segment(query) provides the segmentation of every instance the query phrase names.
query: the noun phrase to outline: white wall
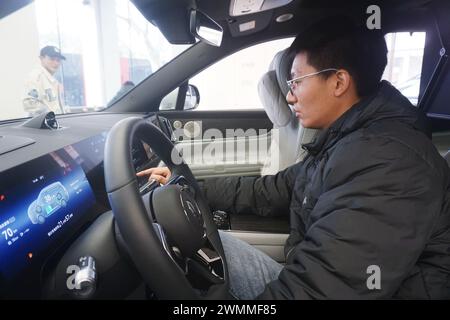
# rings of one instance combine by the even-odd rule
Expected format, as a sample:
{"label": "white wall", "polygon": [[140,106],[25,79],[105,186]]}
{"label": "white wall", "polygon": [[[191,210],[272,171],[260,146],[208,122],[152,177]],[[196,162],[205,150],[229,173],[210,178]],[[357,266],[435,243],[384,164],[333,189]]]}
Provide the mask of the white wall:
{"label": "white wall", "polygon": [[24,92],[24,86],[26,78],[31,71],[39,62],[39,51],[38,34],[36,26],[35,5],[31,4],[18,11],[0,20],[0,37],[2,45],[0,52],[0,120],[23,117],[27,116],[23,109],[22,100]]}

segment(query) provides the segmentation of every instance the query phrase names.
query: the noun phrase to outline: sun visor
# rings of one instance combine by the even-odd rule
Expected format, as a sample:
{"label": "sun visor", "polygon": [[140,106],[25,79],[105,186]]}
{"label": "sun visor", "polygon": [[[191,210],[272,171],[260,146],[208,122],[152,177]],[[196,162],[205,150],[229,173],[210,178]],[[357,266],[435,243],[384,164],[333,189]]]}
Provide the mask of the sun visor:
{"label": "sun visor", "polygon": [[132,0],[136,7],[142,14],[145,18],[157,27],[168,41],[172,44],[191,44],[195,43],[195,38],[190,31],[190,12],[191,8],[195,8],[195,2],[190,0],[169,1],[151,0]]}

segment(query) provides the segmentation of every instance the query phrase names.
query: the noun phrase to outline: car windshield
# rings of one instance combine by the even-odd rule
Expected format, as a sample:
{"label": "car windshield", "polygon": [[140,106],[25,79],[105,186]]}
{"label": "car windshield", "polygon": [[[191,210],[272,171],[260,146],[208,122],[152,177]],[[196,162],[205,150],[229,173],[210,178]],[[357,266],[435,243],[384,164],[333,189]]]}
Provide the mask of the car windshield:
{"label": "car windshield", "polygon": [[188,45],[171,45],[155,26],[148,22],[129,0],[92,1],[88,0],[35,0],[28,5],[0,19],[0,34],[2,39],[8,39],[7,46],[2,49],[0,62],[2,73],[0,103],[0,120],[4,120],[34,116],[45,111],[53,111],[58,114],[99,111],[107,107],[181,52],[187,49]]}

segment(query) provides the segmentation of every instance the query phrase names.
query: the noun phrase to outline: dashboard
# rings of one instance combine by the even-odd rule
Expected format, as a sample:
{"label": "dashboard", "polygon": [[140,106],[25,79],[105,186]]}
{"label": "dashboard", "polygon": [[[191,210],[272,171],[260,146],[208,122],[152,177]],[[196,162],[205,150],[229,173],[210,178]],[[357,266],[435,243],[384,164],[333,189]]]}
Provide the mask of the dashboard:
{"label": "dashboard", "polygon": [[[103,117],[102,126],[91,128],[87,132],[76,125],[80,118],[74,117],[65,118],[62,122],[62,129],[55,132],[16,127],[4,128],[0,127],[0,135],[20,132],[21,136],[34,140],[34,143],[21,147],[0,156],[3,169],[8,166],[8,159],[15,156],[16,164],[0,172],[0,295],[5,297],[14,296],[23,297],[23,292],[32,297],[40,296],[42,282],[57,265],[58,259],[79,235],[100,215],[110,209],[105,188],[103,168],[104,148],[109,128],[117,121],[131,115],[107,115]],[[137,138],[133,143],[131,155],[136,172],[151,167],[162,165],[161,161],[148,144]],[[156,116],[145,118],[160,128],[168,137],[172,138],[170,123],[166,119]],[[142,195],[151,189],[146,177],[137,179]],[[66,140],[72,135],[73,142],[56,149],[51,148],[61,142],[57,135],[63,135]],[[28,153],[28,161],[20,162],[19,153]],[[89,133],[93,136],[82,137]],[[74,134],[80,130],[80,135]]]}

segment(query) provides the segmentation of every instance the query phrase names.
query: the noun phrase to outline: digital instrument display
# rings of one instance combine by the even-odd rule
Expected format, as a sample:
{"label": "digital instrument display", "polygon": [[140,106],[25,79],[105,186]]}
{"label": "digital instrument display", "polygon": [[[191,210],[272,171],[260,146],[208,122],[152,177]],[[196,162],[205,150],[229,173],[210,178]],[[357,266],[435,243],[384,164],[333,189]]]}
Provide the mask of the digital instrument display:
{"label": "digital instrument display", "polygon": [[0,272],[5,279],[11,278],[26,267],[45,255],[50,247],[54,246],[65,234],[95,203],[95,198],[89,183],[84,172],[71,151],[70,147],[66,147],[2,173],[0,185]]}

